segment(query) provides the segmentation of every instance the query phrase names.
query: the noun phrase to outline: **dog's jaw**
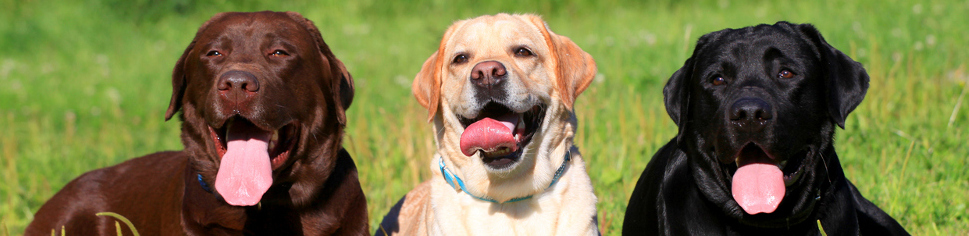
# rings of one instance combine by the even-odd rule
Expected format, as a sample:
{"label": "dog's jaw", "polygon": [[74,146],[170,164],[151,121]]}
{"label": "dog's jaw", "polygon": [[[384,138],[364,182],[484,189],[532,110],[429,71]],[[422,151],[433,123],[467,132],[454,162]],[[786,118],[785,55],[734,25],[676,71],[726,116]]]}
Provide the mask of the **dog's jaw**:
{"label": "dog's jaw", "polygon": [[[442,156],[449,169],[464,180],[468,191],[500,201],[536,194],[547,188],[552,181],[551,177],[557,168],[563,164],[565,154],[573,145],[573,138],[576,126],[576,120],[573,114],[559,101],[551,99],[546,109],[541,125],[533,135],[531,141],[520,150],[522,154],[519,161],[513,167],[496,170],[491,169],[482,160],[479,152],[470,157],[463,154],[460,148],[459,140],[464,128],[459,118],[448,108],[448,102],[445,98],[442,102],[445,108],[434,119],[436,137],[438,145],[438,155]],[[438,163],[432,162],[433,167],[437,168]]]}

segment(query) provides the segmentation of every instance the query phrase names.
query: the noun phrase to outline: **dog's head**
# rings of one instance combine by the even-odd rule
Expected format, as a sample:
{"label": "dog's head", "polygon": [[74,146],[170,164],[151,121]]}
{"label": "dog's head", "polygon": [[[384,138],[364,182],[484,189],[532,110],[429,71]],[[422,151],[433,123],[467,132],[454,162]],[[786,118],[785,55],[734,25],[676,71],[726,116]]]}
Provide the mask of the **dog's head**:
{"label": "dog's head", "polygon": [[738,29],[728,29],[704,35],[699,39],[694,53],[670,79],[664,90],[667,111],[679,127],[677,142],[688,153],[695,177],[705,195],[724,208],[729,214],[752,221],[771,219],[783,220],[809,213],[817,196],[820,181],[827,181],[822,153],[830,149],[835,126],[844,127],[845,118],[863,99],[867,90],[869,78],[862,66],[828,44],[812,25],[779,22],[774,25],[763,25]]}
{"label": "dog's head", "polygon": [[541,174],[553,172],[565,157],[551,153],[562,154],[571,145],[575,122],[571,109],[575,99],[590,83],[596,72],[595,64],[591,57],[569,39],[551,32],[539,16],[498,14],[456,22],[446,31],[439,48],[424,64],[414,81],[413,92],[420,104],[429,110],[429,118],[434,121],[439,153],[467,184],[470,191],[489,196],[499,200],[505,200],[544,189],[551,182],[551,176]]}
{"label": "dog's head", "polygon": [[202,25],[195,37],[176,64],[172,75],[173,91],[166,117],[167,121],[181,109],[182,137],[186,150],[192,157],[192,168],[203,176],[205,182],[214,183],[215,192],[232,205],[252,205],[279,195],[295,202],[308,202],[332,170],[346,120],[344,112],[353,100],[353,80],[343,65],[332,53],[311,21],[294,12],[258,12],[254,13],[220,13]]}

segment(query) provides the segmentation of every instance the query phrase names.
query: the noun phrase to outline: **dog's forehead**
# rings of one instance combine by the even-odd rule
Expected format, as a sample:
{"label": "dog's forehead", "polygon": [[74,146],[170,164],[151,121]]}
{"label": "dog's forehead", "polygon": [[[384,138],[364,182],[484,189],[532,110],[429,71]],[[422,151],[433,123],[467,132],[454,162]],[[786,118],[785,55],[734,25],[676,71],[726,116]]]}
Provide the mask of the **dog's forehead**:
{"label": "dog's forehead", "polygon": [[698,64],[715,64],[719,61],[727,60],[735,62],[764,60],[773,57],[781,57],[796,60],[807,60],[818,56],[816,51],[812,48],[810,43],[796,33],[788,30],[771,27],[749,27],[747,28],[728,30],[714,40],[700,49]]}
{"label": "dog's forehead", "polygon": [[282,36],[277,38],[283,38],[300,42],[310,43],[312,39],[306,35],[307,32],[295,21],[283,13],[275,12],[256,12],[252,13],[228,13],[224,15],[216,17],[210,20],[209,25],[201,35],[201,41],[213,40],[223,37],[235,39],[264,39],[268,36]]}
{"label": "dog's forehead", "polygon": [[546,51],[548,46],[540,29],[536,28],[533,24],[517,17],[501,15],[503,16],[495,16],[479,17],[468,22],[455,31],[454,35],[446,43],[446,48],[450,49],[451,53],[471,51],[476,53],[497,52],[503,52],[508,51],[508,46],[526,46],[534,50],[539,50]]}

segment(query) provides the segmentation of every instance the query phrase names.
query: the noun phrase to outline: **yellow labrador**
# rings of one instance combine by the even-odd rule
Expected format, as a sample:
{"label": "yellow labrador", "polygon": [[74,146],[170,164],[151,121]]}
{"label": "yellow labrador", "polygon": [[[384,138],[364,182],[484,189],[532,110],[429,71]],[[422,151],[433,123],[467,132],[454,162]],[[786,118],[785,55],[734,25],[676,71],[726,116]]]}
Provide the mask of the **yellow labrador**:
{"label": "yellow labrador", "polygon": [[596,66],[591,56],[566,37],[554,34],[539,16],[499,14],[455,22],[446,32],[439,48],[424,64],[413,83],[413,92],[420,104],[428,109],[434,128],[437,151],[430,165],[434,173],[433,177],[408,193],[385,217],[375,235],[597,235],[596,198],[582,157],[573,143],[577,120],[572,110],[573,101],[591,82],[596,72]]}

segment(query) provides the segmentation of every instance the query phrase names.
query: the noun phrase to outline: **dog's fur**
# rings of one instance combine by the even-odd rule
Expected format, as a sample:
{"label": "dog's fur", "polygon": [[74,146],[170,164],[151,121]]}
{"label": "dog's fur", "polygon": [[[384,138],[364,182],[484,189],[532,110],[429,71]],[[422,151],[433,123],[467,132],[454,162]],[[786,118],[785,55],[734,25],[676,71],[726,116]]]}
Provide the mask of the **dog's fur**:
{"label": "dog's fur", "polygon": [[[172,76],[173,92],[166,120],[181,110],[183,151],[157,153],[127,161],[118,165],[89,172],[71,182],[39,209],[25,235],[50,235],[52,231],[69,235],[116,235],[115,218],[95,215],[100,212],[114,212],[128,219],[141,234],[152,235],[364,235],[369,233],[365,199],[358,181],[355,165],[340,143],[346,121],[344,113],[353,99],[353,80],[343,65],[332,53],[311,21],[294,12],[259,12],[255,13],[220,13],[201,26],[194,39],[177,62]],[[272,164],[272,184],[257,206],[240,207],[227,204],[213,186],[224,148],[226,137],[221,136],[228,119],[244,119],[260,129],[277,131],[282,154],[274,157]],[[241,99],[218,89],[220,78],[230,71],[250,73],[258,82],[259,91],[246,93]],[[207,184],[212,192],[203,189],[203,183]],[[200,173],[204,182],[196,178]]]}
{"label": "dog's fur", "polygon": [[[844,127],[845,118],[863,99],[868,88],[869,78],[861,64],[854,61],[827,43],[812,25],[778,22],[777,24],[724,30],[704,35],[699,39],[693,54],[678,71],[672,75],[664,90],[667,112],[680,129],[678,135],[656,153],[645,169],[630,199],[624,222],[623,235],[819,235],[818,220],[828,235],[906,235],[905,230],[892,218],[860,194],[853,184],[846,179],[833,145],[833,135],[837,126]],[[776,162],[785,175],[793,176],[778,207],[771,213],[747,214],[731,196],[731,177],[738,168],[735,160],[743,150],[764,153]],[[759,123],[740,124],[744,121],[731,114],[744,98],[760,104]]]}
{"label": "dog's fur", "polygon": [[[499,14],[455,22],[445,33],[438,49],[424,64],[413,83],[413,91],[416,98],[429,112],[429,118],[433,121],[437,151],[430,165],[434,177],[409,192],[385,218],[376,234],[423,235],[594,235],[598,233],[596,221],[596,198],[581,155],[572,142],[577,123],[572,107],[574,100],[591,82],[596,72],[594,60],[568,38],[552,33],[539,16]],[[468,157],[459,149],[459,142],[466,127],[461,120],[479,116],[487,109],[489,102],[502,104],[518,114],[537,107],[545,112],[540,126],[523,150],[519,160],[505,168],[493,168],[484,163],[481,152]],[[470,81],[473,67],[487,61],[498,61],[508,70],[498,95],[483,96]],[[466,183],[467,189],[453,188],[442,176],[439,165],[442,159],[448,168]],[[571,162],[567,163],[564,174],[555,185],[549,187],[557,169],[562,165],[567,152],[571,152]],[[504,203],[493,203],[472,198],[468,192]],[[530,199],[514,202],[507,200],[530,195]],[[457,55],[466,55],[466,62],[455,61]],[[515,51],[523,47],[530,52]]]}

